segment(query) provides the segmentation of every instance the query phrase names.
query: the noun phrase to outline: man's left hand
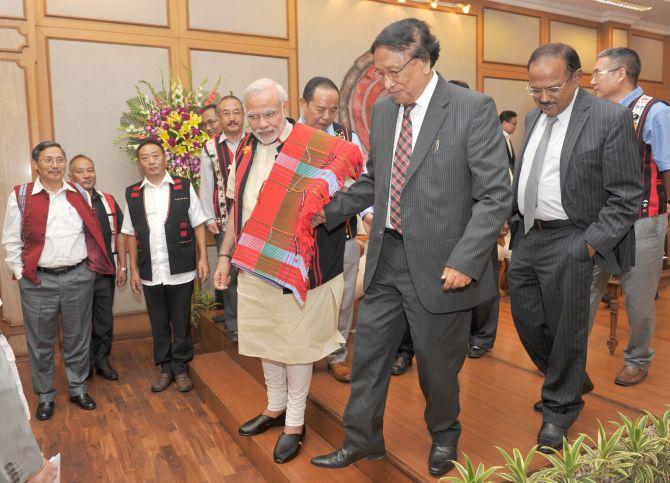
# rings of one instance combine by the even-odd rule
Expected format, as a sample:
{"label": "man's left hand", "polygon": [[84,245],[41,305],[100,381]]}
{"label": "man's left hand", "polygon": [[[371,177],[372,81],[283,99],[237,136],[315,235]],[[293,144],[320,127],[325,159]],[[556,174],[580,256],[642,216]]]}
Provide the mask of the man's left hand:
{"label": "man's left hand", "polygon": [[207,259],[201,258],[198,262],[197,272],[201,282],[205,282],[208,280],[210,273],[210,268]]}
{"label": "man's left hand", "polygon": [[443,290],[447,291],[455,289],[461,289],[466,287],[472,282],[472,278],[454,269],[449,267],[445,267],[441,278],[443,282]]}
{"label": "man's left hand", "polygon": [[320,211],[313,215],[312,219],[311,220],[311,227],[315,227],[326,222],[326,220],[324,210],[320,210]]}
{"label": "man's left hand", "polygon": [[116,279],[116,283],[117,287],[122,287],[126,284],[127,278],[127,271],[122,270],[120,266],[117,271]]}
{"label": "man's left hand", "polygon": [[596,251],[590,244],[586,243],[588,252],[590,257],[593,258],[596,252]]}

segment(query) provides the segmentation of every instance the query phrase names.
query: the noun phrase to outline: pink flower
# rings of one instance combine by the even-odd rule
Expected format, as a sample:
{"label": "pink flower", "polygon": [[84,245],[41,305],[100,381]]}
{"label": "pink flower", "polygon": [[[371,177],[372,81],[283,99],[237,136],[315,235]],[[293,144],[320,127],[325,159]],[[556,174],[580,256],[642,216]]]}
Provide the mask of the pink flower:
{"label": "pink flower", "polygon": [[187,112],[182,112],[181,117],[184,121],[186,121],[190,119],[190,114]]}
{"label": "pink flower", "polygon": [[167,123],[162,123],[161,127],[162,127],[163,130],[168,130],[169,128],[169,124]]}
{"label": "pink flower", "polygon": [[169,146],[174,147],[176,144],[176,140],[173,138],[169,138],[168,141]]}
{"label": "pink flower", "polygon": [[196,141],[197,142],[193,142],[195,143],[193,144],[196,149],[201,148],[201,144],[200,143]]}
{"label": "pink flower", "polygon": [[199,129],[195,127],[193,127],[192,126],[191,131],[192,136],[197,136],[199,133]]}

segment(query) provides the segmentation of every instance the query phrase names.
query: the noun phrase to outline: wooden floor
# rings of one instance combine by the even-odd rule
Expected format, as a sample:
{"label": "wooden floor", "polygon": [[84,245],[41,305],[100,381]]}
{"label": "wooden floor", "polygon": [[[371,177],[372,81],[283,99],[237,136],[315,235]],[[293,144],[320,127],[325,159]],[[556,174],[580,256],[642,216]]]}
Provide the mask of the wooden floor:
{"label": "wooden floor", "polygon": [[[100,405],[95,412],[83,412],[66,401],[62,363],[57,372],[60,392],[54,418],[47,422],[33,421],[33,428],[45,454],[63,453],[63,481],[262,481],[262,477],[227,433],[212,410],[194,393],[182,395],[172,388],[156,396],[149,391],[153,373],[150,339],[115,343],[113,359],[123,379],[117,384],[95,379],[89,389]],[[488,465],[501,463],[495,447],[528,449],[534,442],[542,417],[532,411],[532,403],[538,399],[542,380],[522,348],[510,317],[509,300],[503,298],[498,336],[494,350],[479,360],[467,360],[460,377],[463,431],[458,450]],[[619,346],[614,356],[610,356],[606,346],[609,316],[604,304],[599,311],[597,323],[590,340],[588,371],[596,386],[595,392],[584,397],[587,405],[570,433],[586,432],[593,434],[598,418],[604,422],[617,419],[619,412],[634,416],[645,410],[662,412],[670,402],[670,298],[670,288],[663,288],[657,303],[657,325],[654,342],[656,355],[647,380],[638,386],[627,388],[614,385],[612,380],[623,364],[622,353],[627,340],[626,310],[621,310],[619,318]],[[399,458],[412,479],[430,480],[425,467],[430,442],[423,420],[424,400],[418,387],[416,366],[412,366],[406,375],[393,378],[386,412],[385,435],[390,459]],[[335,382],[320,362],[315,370],[311,399],[335,415],[341,415],[348,396],[348,386]],[[32,411],[35,401],[30,391],[28,363],[22,363],[20,369]],[[333,472],[324,474],[323,481],[328,481]],[[326,440],[339,437],[323,434]],[[336,446],[342,441],[328,441]],[[313,401],[307,411],[315,409]],[[248,409],[252,413],[263,408]]]}

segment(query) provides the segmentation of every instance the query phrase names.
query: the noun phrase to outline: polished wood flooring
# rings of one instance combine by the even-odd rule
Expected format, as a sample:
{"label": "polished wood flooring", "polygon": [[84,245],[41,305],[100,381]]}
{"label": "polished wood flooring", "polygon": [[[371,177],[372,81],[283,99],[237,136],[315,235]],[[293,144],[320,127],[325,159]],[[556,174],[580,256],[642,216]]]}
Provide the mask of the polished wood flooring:
{"label": "polished wood flooring", "polygon": [[[56,377],[60,391],[54,418],[47,422],[33,421],[33,429],[46,455],[62,452],[64,481],[262,481],[262,476],[227,433],[212,408],[203,403],[195,392],[184,395],[171,388],[163,394],[151,394],[149,387],[154,376],[149,339],[115,343],[113,360],[123,378],[117,384],[94,378],[89,390],[98,402],[98,410],[90,412],[81,411],[66,400],[62,362],[58,366]],[[532,403],[538,399],[542,379],[523,350],[511,320],[508,298],[502,300],[498,337],[494,350],[481,359],[467,360],[461,375],[461,399],[463,431],[459,448],[474,460],[490,466],[502,461],[494,447],[529,449],[533,445],[542,416],[532,411]],[[656,355],[647,380],[637,386],[626,388],[614,385],[613,379],[623,365],[622,353],[627,341],[627,319],[623,308],[619,316],[619,345],[615,354],[610,357],[607,347],[609,313],[602,304],[590,342],[588,371],[596,386],[595,392],[585,396],[586,406],[570,435],[581,432],[594,433],[598,419],[606,423],[618,418],[618,412],[635,417],[645,410],[663,412],[670,400],[670,287],[661,289],[657,303],[657,325],[654,342]],[[411,479],[431,480],[426,470],[426,460],[430,443],[423,419],[424,400],[418,386],[416,366],[412,366],[407,374],[392,379],[385,420],[385,435],[390,461]],[[325,445],[338,446],[341,442],[341,427],[324,421],[325,415],[340,418],[349,393],[349,386],[335,382],[327,372],[324,363],[318,363],[315,371],[308,410],[308,424],[317,424]],[[32,411],[36,402],[30,391],[30,378],[27,363],[20,363],[20,371]],[[375,463],[365,463],[359,467],[368,476],[377,474]],[[334,473],[325,471],[321,480],[328,481]],[[259,372],[249,365],[249,372],[258,380]],[[255,405],[262,405],[262,396],[253,401]],[[248,408],[250,414],[263,408]],[[302,453],[296,461],[306,458]]]}

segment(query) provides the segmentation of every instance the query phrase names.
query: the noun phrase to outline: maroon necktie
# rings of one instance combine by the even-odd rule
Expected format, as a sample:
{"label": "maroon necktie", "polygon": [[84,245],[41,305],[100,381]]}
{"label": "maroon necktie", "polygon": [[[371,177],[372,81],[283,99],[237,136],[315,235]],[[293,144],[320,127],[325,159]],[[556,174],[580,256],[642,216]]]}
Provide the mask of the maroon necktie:
{"label": "maroon necktie", "polygon": [[402,191],[404,187],[406,173],[409,166],[412,153],[412,126],[410,113],[417,104],[413,103],[404,106],[404,110],[402,119],[402,123],[395,151],[393,164],[391,173],[390,196],[390,222],[394,229],[402,234],[402,226],[401,207],[400,203]]}

